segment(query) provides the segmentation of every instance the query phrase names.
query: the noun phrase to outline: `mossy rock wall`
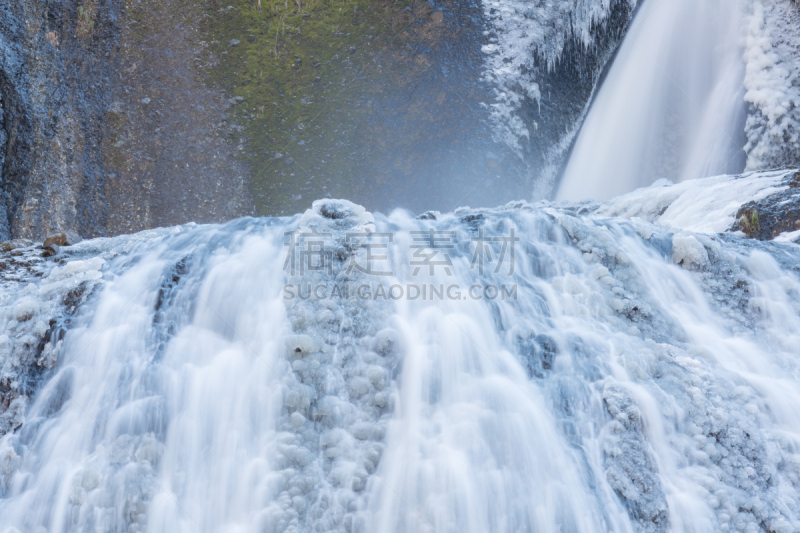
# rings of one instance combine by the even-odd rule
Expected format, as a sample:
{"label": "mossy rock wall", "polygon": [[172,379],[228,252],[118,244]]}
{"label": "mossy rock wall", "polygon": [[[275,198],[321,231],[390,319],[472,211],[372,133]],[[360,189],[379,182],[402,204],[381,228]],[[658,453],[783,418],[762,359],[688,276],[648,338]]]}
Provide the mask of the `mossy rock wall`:
{"label": "mossy rock wall", "polygon": [[241,135],[234,135],[252,172],[251,187],[258,214],[290,214],[306,207],[317,197],[345,197],[373,209],[384,210],[400,206],[417,211],[447,209],[466,203],[490,205],[526,195],[523,179],[502,183],[503,166],[520,166],[503,148],[493,145],[483,102],[489,100],[488,87],[480,83],[482,12],[479,4],[430,3],[426,1],[317,0],[305,2],[231,0],[215,2],[204,27],[211,44],[205,53],[211,83],[224,88],[231,95],[234,120],[245,128]]}

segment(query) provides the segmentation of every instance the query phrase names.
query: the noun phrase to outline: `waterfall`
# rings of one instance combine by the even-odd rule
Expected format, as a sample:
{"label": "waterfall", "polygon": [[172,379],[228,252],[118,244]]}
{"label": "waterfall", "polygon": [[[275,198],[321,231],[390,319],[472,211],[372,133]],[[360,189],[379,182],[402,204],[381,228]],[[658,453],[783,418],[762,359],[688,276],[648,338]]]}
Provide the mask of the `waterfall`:
{"label": "waterfall", "polygon": [[607,199],[664,178],[675,181],[743,171],[745,162],[744,145],[744,74],[745,0],[648,0],[642,4],[592,105],[577,139],[557,193],[557,198],[566,200]]}
{"label": "waterfall", "polygon": [[[217,226],[192,225],[78,244],[57,262],[45,263],[13,293],[3,285],[3,376],[12,376],[14,350],[35,349],[38,334],[46,348],[36,364],[40,384],[17,428],[0,437],[0,532],[454,532],[793,531],[800,529],[800,284],[796,271],[800,253],[797,245],[759,242],[692,231],[716,231],[729,222],[730,197],[690,213],[682,203],[710,185],[747,199],[759,195],[758,186],[781,188],[781,173],[764,177],[726,178],[688,188],[657,187],[583,213],[547,204],[510,204],[506,207],[412,217],[404,211],[375,216],[346,201],[320,200],[305,214],[283,219],[244,219]],[[87,295],[60,335],[45,335],[48,314],[80,288]],[[647,222],[674,205],[670,229]]]}

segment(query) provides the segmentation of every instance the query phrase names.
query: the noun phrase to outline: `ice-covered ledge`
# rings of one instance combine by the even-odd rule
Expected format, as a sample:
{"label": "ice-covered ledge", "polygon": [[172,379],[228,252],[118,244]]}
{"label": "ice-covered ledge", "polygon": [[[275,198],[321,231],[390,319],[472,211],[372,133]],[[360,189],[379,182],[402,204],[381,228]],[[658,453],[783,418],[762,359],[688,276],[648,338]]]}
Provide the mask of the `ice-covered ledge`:
{"label": "ice-covered ledge", "polygon": [[[597,206],[595,213],[602,216],[630,218],[636,218],[666,226],[701,233],[719,233],[731,230],[764,240],[786,240],[794,230],[800,229],[794,225],[800,219],[800,173],[794,168],[773,171],[753,172],[735,176],[719,176],[687,181],[675,184],[662,180],[652,185],[609,200]],[[800,238],[800,234],[795,234],[793,240]]]}

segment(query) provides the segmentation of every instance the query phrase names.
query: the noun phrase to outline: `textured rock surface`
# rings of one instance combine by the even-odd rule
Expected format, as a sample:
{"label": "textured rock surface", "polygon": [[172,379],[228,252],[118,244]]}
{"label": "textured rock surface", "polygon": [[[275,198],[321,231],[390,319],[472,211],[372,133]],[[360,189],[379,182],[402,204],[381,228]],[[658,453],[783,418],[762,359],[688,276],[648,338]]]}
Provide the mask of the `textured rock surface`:
{"label": "textured rock surface", "polygon": [[107,175],[106,192],[108,213],[105,229],[111,235],[189,222],[218,222],[253,213],[248,188],[248,168],[235,158],[238,126],[229,121],[227,110],[230,104],[221,91],[208,88],[205,83],[205,73],[196,58],[206,45],[197,29],[206,16],[207,2],[186,2],[179,0],[146,0],[128,4],[121,24],[116,69],[112,78],[104,120],[103,155]]}
{"label": "textured rock surface", "polygon": [[[746,203],[738,210],[736,218],[737,222],[732,229],[742,231],[749,237],[761,240],[772,240],[781,235],[800,231],[800,171],[786,177],[780,191],[763,199]],[[795,236],[789,240],[800,240],[800,232]]]}
{"label": "textured rock surface", "polygon": [[67,0],[46,2],[5,2],[0,8],[0,93],[3,107],[3,132],[0,136],[4,160],[3,175],[4,209],[8,214],[0,224],[0,233],[39,239],[56,231],[70,229],[86,235],[103,235],[106,212],[101,130],[112,70],[110,64],[121,7],[120,1],[78,3]]}
{"label": "textured rock surface", "polygon": [[89,237],[126,232],[189,221],[220,221],[250,212],[243,168],[228,157],[235,149],[223,137],[225,122],[223,97],[203,87],[194,68],[191,49],[198,44],[194,33],[202,13],[197,5],[178,2],[140,2],[126,6],[120,0],[78,2],[65,1],[42,3],[24,1],[4,4],[0,9],[0,94],[2,98],[2,157],[6,215],[0,225],[2,235],[38,239],[55,232],[70,230]]}

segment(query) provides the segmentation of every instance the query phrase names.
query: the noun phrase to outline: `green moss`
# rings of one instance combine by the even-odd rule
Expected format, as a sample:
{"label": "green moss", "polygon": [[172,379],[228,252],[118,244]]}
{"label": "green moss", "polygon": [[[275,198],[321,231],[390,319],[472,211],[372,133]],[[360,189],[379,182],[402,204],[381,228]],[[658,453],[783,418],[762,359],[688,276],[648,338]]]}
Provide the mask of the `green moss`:
{"label": "green moss", "polygon": [[749,237],[756,237],[761,231],[760,221],[758,211],[754,209],[744,209],[741,214],[739,221],[740,230],[744,232]]}
{"label": "green moss", "polygon": [[232,105],[230,137],[252,170],[251,188],[259,214],[289,214],[311,199],[327,195],[349,196],[358,183],[345,179],[364,167],[363,159],[369,157],[369,146],[379,147],[386,141],[371,127],[369,117],[374,115],[373,100],[390,85],[403,77],[397,71],[408,67],[408,62],[397,60],[397,51],[407,47],[405,30],[414,20],[406,8],[410,1],[380,2],[365,0],[211,0],[204,32],[210,41],[204,60],[210,65],[210,81],[241,101]]}
{"label": "green moss", "polygon": [[759,216],[757,211],[753,211],[752,215],[751,216],[750,223],[755,232],[758,233],[760,230],[760,225]]}
{"label": "green moss", "polygon": [[79,37],[84,38],[88,38],[93,33],[97,12],[97,0],[85,0],[77,9],[78,17],[77,32]]}

